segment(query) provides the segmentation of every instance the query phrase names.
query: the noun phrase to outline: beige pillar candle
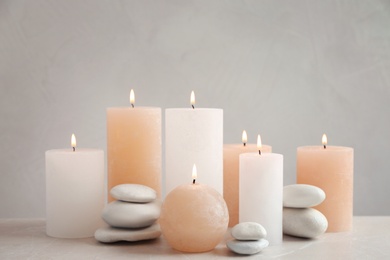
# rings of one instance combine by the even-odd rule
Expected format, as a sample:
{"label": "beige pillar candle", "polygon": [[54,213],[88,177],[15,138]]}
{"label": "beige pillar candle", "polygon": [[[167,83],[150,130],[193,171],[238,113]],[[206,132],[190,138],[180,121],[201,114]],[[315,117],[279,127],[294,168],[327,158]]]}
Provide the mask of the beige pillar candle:
{"label": "beige pillar candle", "polygon": [[[107,143],[108,165],[108,191],[113,187],[119,184],[128,183],[134,183],[149,186],[155,190],[160,198],[161,196],[161,171],[162,167],[161,134],[161,108],[153,107],[134,107],[134,99],[132,95],[131,102],[132,107],[116,107],[107,109]],[[108,192],[109,201],[113,200]]]}
{"label": "beige pillar candle", "polygon": [[324,214],[328,221],[328,227],[327,232],[339,232],[352,230],[353,204],[353,169],[354,153],[353,148],[336,146],[327,146],[325,139],[322,146],[310,146],[298,147],[297,152],[297,183],[314,185],[324,190],[326,197],[325,201],[319,205],[315,207]]}
{"label": "beige pillar candle", "polygon": [[161,214],[159,221],[163,236],[171,247],[177,250],[185,252],[203,252],[212,250],[221,242],[227,230],[229,217],[226,204],[221,194],[208,185],[196,183],[196,168],[194,164],[193,171],[193,182],[181,185],[172,190],[166,197],[162,207]]}
{"label": "beige pillar candle", "polygon": [[[232,227],[239,223],[239,155],[243,153],[258,152],[257,144],[248,144],[246,131],[243,131],[242,138],[242,144],[224,144],[223,163],[223,171],[224,175],[223,180],[223,195],[227,205],[229,212],[229,227]],[[272,152],[272,147],[267,145],[262,145],[262,152],[269,153],[267,152]]]}

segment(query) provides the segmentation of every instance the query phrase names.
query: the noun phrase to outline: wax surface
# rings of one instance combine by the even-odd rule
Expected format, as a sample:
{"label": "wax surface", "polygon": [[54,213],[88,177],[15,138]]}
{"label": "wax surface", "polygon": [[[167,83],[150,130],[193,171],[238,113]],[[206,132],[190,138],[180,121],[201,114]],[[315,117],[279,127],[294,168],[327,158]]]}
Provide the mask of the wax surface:
{"label": "wax surface", "polygon": [[277,245],[282,243],[282,229],[283,189],[283,155],[272,153],[263,153],[260,155],[257,153],[246,153],[240,155],[239,190],[239,222],[256,222],[262,225],[267,231],[267,239],[271,245]]}
{"label": "wax surface", "polygon": [[297,148],[297,183],[314,185],[324,190],[326,197],[324,202],[315,207],[324,214],[328,221],[328,227],[327,232],[339,232],[352,230],[353,204],[353,149],[348,147],[329,146],[325,149],[321,146],[305,146]]}
{"label": "wax surface", "polygon": [[161,215],[159,221],[163,235],[171,247],[177,250],[187,252],[203,252],[212,250],[223,238],[227,230],[229,217],[227,207],[223,198],[215,189],[203,184],[185,184],[179,186],[167,195],[162,207]]}
{"label": "wax surface", "polygon": [[[239,155],[243,153],[258,152],[257,144],[246,144],[246,147],[242,144],[225,144],[223,154],[223,171],[224,175],[223,184],[223,195],[229,210],[229,227],[232,227],[239,223]],[[272,152],[272,147],[264,144],[261,150],[263,152]]]}
{"label": "wax surface", "polygon": [[[157,193],[158,197],[161,197],[161,172],[162,168],[161,133],[161,109],[150,107],[125,107],[121,108],[107,108],[107,141],[108,163],[108,191],[113,187],[119,184],[129,183],[140,184],[153,188]],[[109,193],[108,195],[109,201],[113,200]]]}
{"label": "wax surface", "polygon": [[101,225],[102,221],[100,216],[104,206],[104,153],[102,150],[84,149],[76,149],[75,153],[70,149],[46,151],[46,232],[48,236],[63,238],[75,238],[92,237],[94,233]]}
{"label": "wax surface", "polygon": [[207,184],[222,194],[223,192],[223,109],[208,109],[204,108],[186,109],[179,109],[173,108],[171,109],[166,109],[166,116],[165,123],[166,133],[166,193],[168,193],[181,184],[188,182],[188,173],[192,168],[195,163],[199,172],[203,174],[198,176],[199,183]]}

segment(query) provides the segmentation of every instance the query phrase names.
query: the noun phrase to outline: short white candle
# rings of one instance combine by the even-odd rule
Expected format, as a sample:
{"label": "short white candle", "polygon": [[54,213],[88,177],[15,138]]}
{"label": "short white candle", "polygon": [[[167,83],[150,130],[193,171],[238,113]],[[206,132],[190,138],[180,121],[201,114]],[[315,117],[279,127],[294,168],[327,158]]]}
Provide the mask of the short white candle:
{"label": "short white candle", "polygon": [[91,149],[76,149],[75,138],[73,135],[72,140],[72,148],[52,150],[46,151],[46,232],[49,236],[61,238],[75,238],[92,237],[102,223],[100,216],[104,206],[104,154],[103,150]]}
{"label": "short white candle", "polygon": [[[282,243],[283,234],[282,233],[283,185],[283,155],[272,153],[263,153],[258,152],[254,153],[245,153],[240,155],[239,190],[239,222],[256,222],[264,226],[267,232],[267,239],[271,245],[277,245]],[[261,142],[259,146],[259,151],[261,151]]]}

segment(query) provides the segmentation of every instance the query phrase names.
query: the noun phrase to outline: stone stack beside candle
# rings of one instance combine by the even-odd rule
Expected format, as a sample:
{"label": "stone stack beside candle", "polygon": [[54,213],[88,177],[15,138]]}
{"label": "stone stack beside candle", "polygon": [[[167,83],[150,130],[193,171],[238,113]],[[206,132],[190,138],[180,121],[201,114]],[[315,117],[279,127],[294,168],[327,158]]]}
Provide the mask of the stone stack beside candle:
{"label": "stone stack beside candle", "polygon": [[237,254],[250,255],[258,253],[268,246],[269,244],[268,240],[265,239],[267,232],[263,226],[255,222],[243,222],[236,225],[232,228],[231,233],[234,239],[228,240],[226,244],[229,249]]}
{"label": "stone stack beside candle", "polygon": [[283,234],[305,238],[314,238],[324,233],[328,226],[328,222],[325,216],[318,210],[311,208],[319,205],[324,201],[326,196],[323,190],[315,186],[302,184],[294,184],[283,187]]}
{"label": "stone stack beside candle", "polygon": [[102,215],[103,220],[110,226],[98,229],[95,233],[95,237],[99,242],[110,243],[120,241],[136,241],[154,239],[161,235],[160,227],[156,222],[160,215],[161,201],[157,199],[157,195],[156,191],[149,187],[138,184],[122,184],[114,187],[110,190],[111,197],[118,199],[110,203],[104,208]]}

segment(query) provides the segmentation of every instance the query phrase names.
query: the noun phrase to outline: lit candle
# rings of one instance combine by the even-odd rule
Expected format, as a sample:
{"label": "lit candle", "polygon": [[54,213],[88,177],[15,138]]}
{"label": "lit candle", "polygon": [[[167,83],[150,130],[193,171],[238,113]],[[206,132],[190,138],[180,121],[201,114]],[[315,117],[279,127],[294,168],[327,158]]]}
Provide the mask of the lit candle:
{"label": "lit candle", "polygon": [[189,178],[185,175],[186,169],[191,167],[195,160],[199,171],[203,173],[200,180],[201,182],[210,186],[222,194],[223,190],[223,156],[222,152],[223,146],[223,109],[201,108],[195,107],[195,96],[192,91],[191,96],[191,108],[176,108],[166,109],[165,123],[166,147],[166,178],[165,176],[166,194],[179,185],[186,182]]}
{"label": "lit candle", "polygon": [[314,185],[324,190],[326,197],[325,201],[319,205],[315,207],[325,215],[328,221],[328,227],[327,232],[339,232],[352,230],[353,204],[353,169],[354,153],[353,148],[337,146],[327,146],[327,136],[324,134],[322,140],[322,146],[308,146],[298,147],[297,152],[297,183]]}
{"label": "lit candle", "polygon": [[[161,109],[156,107],[139,107],[135,106],[135,101],[134,90],[130,91],[130,101],[131,107],[116,107],[107,109],[107,142],[108,164],[108,191],[113,187],[120,184],[129,183],[141,184],[153,188],[157,193],[161,197],[161,171],[162,167],[161,134]],[[109,194],[109,201],[114,200]]]}
{"label": "lit candle", "polygon": [[103,150],[91,149],[76,149],[76,138],[72,134],[71,141],[71,145],[72,149],[59,149],[46,151],[46,232],[49,236],[61,238],[75,238],[92,237],[94,233],[100,226],[102,222],[100,216],[104,206],[104,154]]}
{"label": "lit candle", "polygon": [[272,153],[264,153],[260,136],[258,136],[258,152],[252,153],[244,153],[240,155],[239,176],[239,222],[256,222],[264,226],[267,232],[267,239],[271,245],[277,245],[282,243],[282,215],[283,201],[283,155]]}
{"label": "lit candle", "polygon": [[213,250],[222,240],[227,230],[229,217],[226,204],[222,196],[214,189],[207,185],[198,183],[197,180],[196,166],[194,164],[192,175],[192,183],[180,185],[170,192],[166,197],[162,206],[161,214],[159,220],[160,225],[163,235],[171,247],[177,250],[185,252],[203,252]]}
{"label": "lit candle", "polygon": [[[243,153],[255,152],[259,151],[256,144],[248,144],[247,141],[248,140],[246,131],[244,130],[242,134],[242,144],[225,144],[223,152],[223,171],[224,175],[223,180],[224,185],[223,190],[223,195],[228,207],[229,213],[229,227],[232,227],[238,224],[239,216],[239,155]],[[263,145],[262,152],[267,152],[267,153],[272,151],[272,147],[267,145]]]}

